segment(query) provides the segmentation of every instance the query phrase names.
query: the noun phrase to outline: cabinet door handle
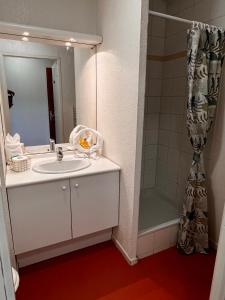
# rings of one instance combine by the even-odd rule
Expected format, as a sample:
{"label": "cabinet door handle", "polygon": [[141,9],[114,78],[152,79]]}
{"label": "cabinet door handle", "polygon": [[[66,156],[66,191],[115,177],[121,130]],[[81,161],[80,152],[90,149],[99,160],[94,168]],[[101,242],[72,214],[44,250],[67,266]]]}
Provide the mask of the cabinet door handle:
{"label": "cabinet door handle", "polygon": [[67,186],[62,186],[61,188],[64,192],[67,188]]}
{"label": "cabinet door handle", "polygon": [[79,186],[79,184],[77,183],[73,186],[76,188],[80,187]]}

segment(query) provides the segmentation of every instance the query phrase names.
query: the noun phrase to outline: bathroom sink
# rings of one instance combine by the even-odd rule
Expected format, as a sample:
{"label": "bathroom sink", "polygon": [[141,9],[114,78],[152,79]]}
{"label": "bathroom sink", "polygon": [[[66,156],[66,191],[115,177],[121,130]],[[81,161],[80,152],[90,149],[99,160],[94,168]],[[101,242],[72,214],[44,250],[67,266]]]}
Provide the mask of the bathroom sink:
{"label": "bathroom sink", "polygon": [[47,160],[39,162],[33,165],[32,170],[39,173],[48,173],[50,174],[65,173],[73,172],[89,167],[91,163],[88,159],[70,158],[65,158],[61,161],[59,161],[55,159]]}

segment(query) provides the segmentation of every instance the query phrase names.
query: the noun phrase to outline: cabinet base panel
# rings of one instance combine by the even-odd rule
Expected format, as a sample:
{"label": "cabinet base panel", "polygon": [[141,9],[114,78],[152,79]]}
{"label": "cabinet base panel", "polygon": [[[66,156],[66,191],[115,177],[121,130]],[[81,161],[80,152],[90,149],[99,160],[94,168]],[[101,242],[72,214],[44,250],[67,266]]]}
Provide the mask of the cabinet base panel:
{"label": "cabinet base panel", "polygon": [[111,240],[112,236],[112,230],[111,228],[106,230],[92,234],[79,238],[47,247],[36,250],[22,254],[17,255],[16,257],[19,268],[27,266],[36,263],[55,257],[75,251],[84,248],[103,242],[110,240]]}

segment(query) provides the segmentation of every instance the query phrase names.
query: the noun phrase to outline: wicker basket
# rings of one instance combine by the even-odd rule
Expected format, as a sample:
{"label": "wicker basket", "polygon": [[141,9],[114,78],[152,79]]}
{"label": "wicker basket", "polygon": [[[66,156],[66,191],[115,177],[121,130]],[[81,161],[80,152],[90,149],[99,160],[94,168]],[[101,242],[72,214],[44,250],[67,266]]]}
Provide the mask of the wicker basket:
{"label": "wicker basket", "polygon": [[26,171],[31,168],[30,167],[31,163],[30,158],[29,158],[26,156],[19,156],[12,158],[10,162],[10,169],[16,172],[22,172]]}

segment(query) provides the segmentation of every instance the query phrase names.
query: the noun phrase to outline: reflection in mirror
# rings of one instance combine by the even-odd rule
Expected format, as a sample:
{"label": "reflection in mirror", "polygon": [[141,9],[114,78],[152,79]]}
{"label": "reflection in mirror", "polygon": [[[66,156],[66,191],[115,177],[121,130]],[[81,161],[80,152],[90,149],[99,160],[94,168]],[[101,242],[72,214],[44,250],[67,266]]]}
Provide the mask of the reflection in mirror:
{"label": "reflection in mirror", "polygon": [[4,89],[3,106],[5,125],[5,132],[13,135],[18,132],[21,137],[21,141],[27,146],[45,145],[49,143],[49,138],[53,139],[58,143],[68,142],[70,133],[77,123],[82,121],[84,125],[95,128],[96,120],[96,95],[95,91],[96,85],[96,75],[95,60],[91,58],[93,54],[93,50],[88,48],[81,48],[77,49],[68,47],[2,39],[0,42],[0,47],[2,71],[1,77]]}

